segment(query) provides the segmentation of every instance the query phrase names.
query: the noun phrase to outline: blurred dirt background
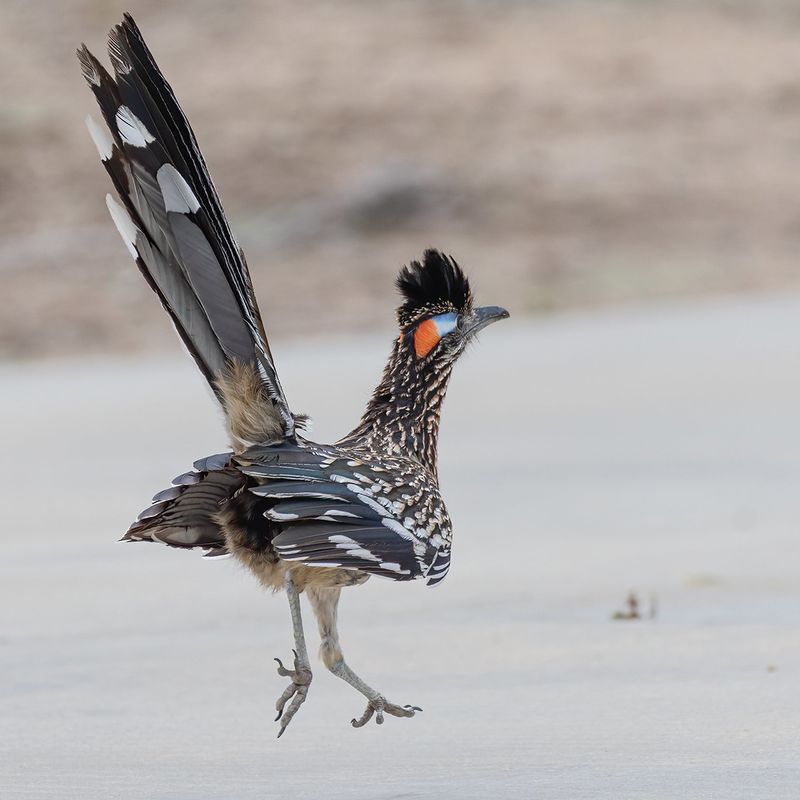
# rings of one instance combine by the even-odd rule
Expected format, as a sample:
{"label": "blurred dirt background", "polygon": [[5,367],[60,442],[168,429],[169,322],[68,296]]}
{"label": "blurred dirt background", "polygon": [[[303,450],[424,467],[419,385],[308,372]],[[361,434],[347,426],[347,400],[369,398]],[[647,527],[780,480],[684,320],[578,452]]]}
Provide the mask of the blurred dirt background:
{"label": "blurred dirt background", "polygon": [[0,1],[0,356],[14,359],[56,354],[114,352],[172,347],[165,316],[131,263],[107,216],[102,195],[111,188],[82,124],[94,105],[73,56],[80,41],[104,57],[105,32],[127,8],[133,13],[193,125],[237,235],[247,253],[269,330],[280,337],[388,325],[395,301],[389,287],[398,267],[430,245],[450,251],[469,270],[484,302],[501,302],[517,314],[699,294],[748,291],[800,284],[800,5],[790,2],[560,2],[368,0],[244,2],[71,0],[60,3]]}

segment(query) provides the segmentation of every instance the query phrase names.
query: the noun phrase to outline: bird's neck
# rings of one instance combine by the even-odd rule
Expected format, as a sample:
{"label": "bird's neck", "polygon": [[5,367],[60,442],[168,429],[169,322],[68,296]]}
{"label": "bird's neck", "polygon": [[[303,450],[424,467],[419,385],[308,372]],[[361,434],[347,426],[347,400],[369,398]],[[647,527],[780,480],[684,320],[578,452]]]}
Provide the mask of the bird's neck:
{"label": "bird's neck", "polygon": [[401,341],[396,341],[381,381],[373,393],[359,425],[341,442],[363,446],[374,451],[416,458],[433,476],[437,476],[437,447],[441,409],[452,369],[452,362],[442,363],[428,362],[420,365]]}

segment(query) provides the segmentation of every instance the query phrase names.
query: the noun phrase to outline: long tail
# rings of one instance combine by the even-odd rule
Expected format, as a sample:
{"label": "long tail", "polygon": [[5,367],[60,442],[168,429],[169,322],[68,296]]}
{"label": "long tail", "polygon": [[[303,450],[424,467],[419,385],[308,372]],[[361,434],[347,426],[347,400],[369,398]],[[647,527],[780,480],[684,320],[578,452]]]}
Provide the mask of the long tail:
{"label": "long tail", "polygon": [[84,45],[77,51],[82,71],[97,100],[111,136],[89,117],[87,126],[123,205],[107,195],[107,202],[112,217],[132,257],[169,314],[178,333],[227,412],[232,435],[241,445],[293,436],[296,424],[278,379],[244,256],[234,239],[191,128],[130,14],[109,33],[109,52],[115,75],[111,76]]}

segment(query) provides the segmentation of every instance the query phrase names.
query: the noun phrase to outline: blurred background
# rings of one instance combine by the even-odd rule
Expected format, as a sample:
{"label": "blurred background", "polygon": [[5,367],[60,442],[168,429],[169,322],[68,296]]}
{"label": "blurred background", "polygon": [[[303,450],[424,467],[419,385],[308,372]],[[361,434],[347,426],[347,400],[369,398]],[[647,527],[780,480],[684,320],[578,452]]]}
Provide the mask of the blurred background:
{"label": "blurred background", "polygon": [[[579,800],[798,798],[800,484],[800,5],[793,0],[596,0],[592,2],[501,0],[296,0],[233,2],[0,0],[0,742],[0,797],[83,800],[314,797],[342,800],[411,798]],[[150,496],[199,457],[227,447],[220,413],[108,219],[103,197],[111,187],[82,121],[96,110],[73,55],[81,40],[105,60],[105,32],[130,8],[194,127],[234,229],[247,254],[278,367],[293,409],[313,415],[315,440],[332,441],[355,424],[395,335],[393,281],[399,267],[433,245],[453,254],[469,273],[481,303],[508,306],[513,318],[489,329],[455,371],[442,424],[440,476],[456,533],[453,566],[442,590],[377,580],[343,595],[340,626],[349,662],[394,702],[419,704],[426,713],[357,732],[348,727],[362,700],[318,666],[309,700],[278,744],[270,711],[283,686],[270,659],[289,655],[290,625],[283,597],[268,598],[231,560],[215,564],[163,547],[113,545]]]}
{"label": "blurred background", "polygon": [[82,123],[94,106],[72,54],[81,40],[103,58],[106,31],[129,6],[194,126],[236,234],[246,251],[272,337],[386,325],[395,299],[386,291],[397,268],[429,245],[447,250],[468,268],[487,303],[512,298],[515,316],[591,306],[647,303],[677,296],[755,291],[798,285],[797,255],[800,250],[800,175],[795,167],[800,141],[800,9],[792,0],[531,2],[509,0],[209,2],[70,0],[57,6],[34,0],[2,0],[0,12],[0,274],[5,302],[0,317],[0,352],[5,358],[173,347],[166,321],[118,240],[102,201],[109,184]]}

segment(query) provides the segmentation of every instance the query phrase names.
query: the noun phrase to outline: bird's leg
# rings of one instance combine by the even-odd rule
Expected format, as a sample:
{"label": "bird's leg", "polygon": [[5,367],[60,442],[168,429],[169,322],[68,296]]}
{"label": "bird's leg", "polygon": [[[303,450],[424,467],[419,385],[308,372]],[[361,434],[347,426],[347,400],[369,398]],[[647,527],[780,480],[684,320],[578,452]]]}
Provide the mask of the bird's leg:
{"label": "bird's leg", "polygon": [[[286,677],[290,677],[292,682],[278,699],[276,706],[278,713],[276,721],[280,720],[281,727],[277,737],[280,737],[306,698],[312,677],[305,641],[302,622],[299,594],[292,579],[290,571],[287,569],[284,576],[284,584],[289,603],[292,619],[295,644],[293,670],[285,668],[281,660],[276,658],[278,665],[278,675]],[[284,707],[291,697],[291,702],[284,714]]]}
{"label": "bird's leg", "polygon": [[307,594],[317,620],[321,639],[320,656],[328,669],[335,675],[348,683],[367,698],[368,702],[366,710],[358,720],[354,719],[350,722],[355,727],[362,727],[375,715],[377,724],[382,724],[384,720],[384,713],[399,717],[413,717],[417,711],[422,711],[418,706],[399,706],[389,702],[378,692],[372,688],[356,675],[345,662],[339,643],[337,624],[337,609],[340,593],[340,587],[318,587],[308,586]]}

